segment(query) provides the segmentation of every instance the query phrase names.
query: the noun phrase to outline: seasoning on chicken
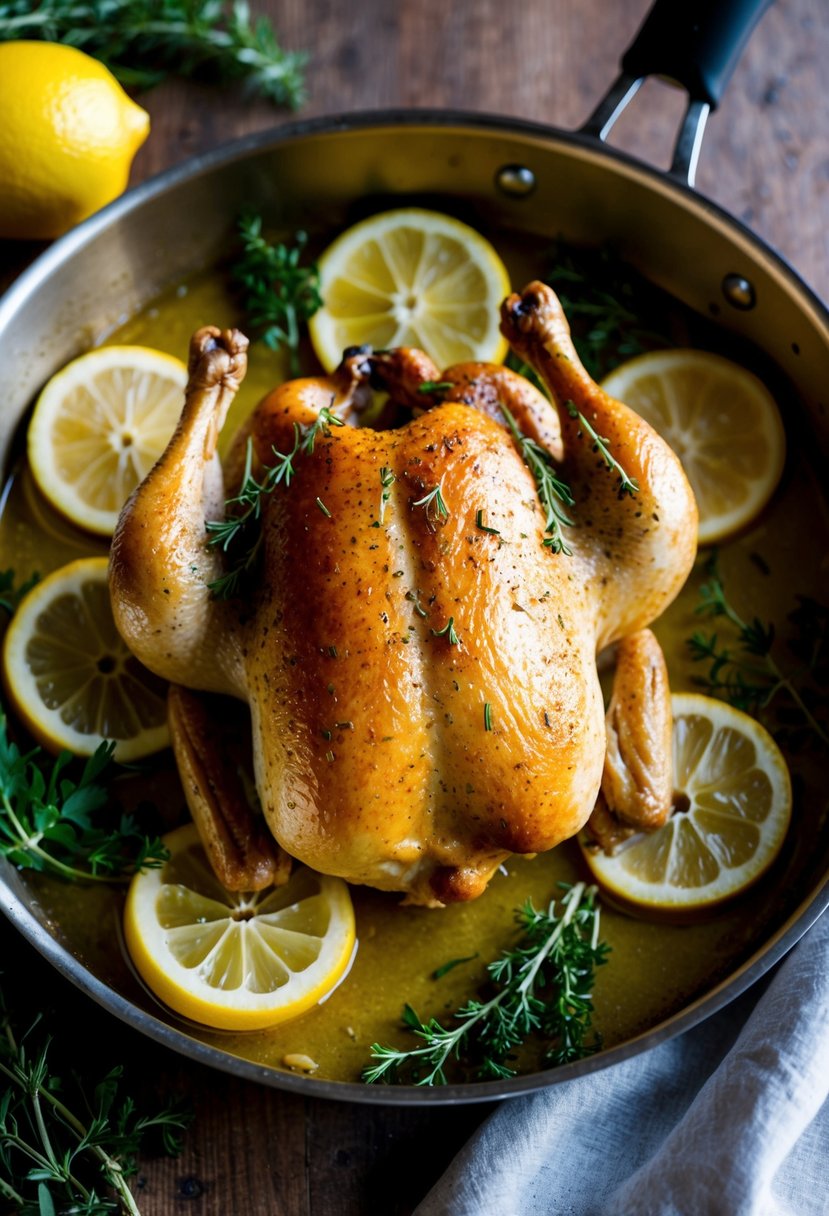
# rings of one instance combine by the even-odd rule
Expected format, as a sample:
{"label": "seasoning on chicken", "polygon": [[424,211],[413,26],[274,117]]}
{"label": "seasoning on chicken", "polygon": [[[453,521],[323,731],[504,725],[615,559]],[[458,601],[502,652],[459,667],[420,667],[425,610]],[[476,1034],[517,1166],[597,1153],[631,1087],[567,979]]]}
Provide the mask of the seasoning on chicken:
{"label": "seasoning on chicken", "polygon": [[[542,852],[577,833],[593,810],[605,770],[607,734],[596,666],[597,649],[645,630],[675,596],[691,568],[696,546],[696,506],[678,459],[651,427],[593,383],[579,363],[560,304],[548,286],[535,282],[502,306],[502,332],[548,386],[553,404],[523,378],[501,366],[465,363],[440,373],[420,351],[351,352],[332,376],[289,381],[265,397],[233,444],[224,488],[215,445],[228,405],[244,373],[246,341],[237,331],[201,330],[194,338],[182,421],[164,456],[124,509],[111,552],[111,590],[116,622],[137,657],[158,675],[189,689],[230,694],[250,706],[256,788],[265,820],[281,850],[322,872],[405,894],[412,903],[435,905],[476,897],[508,854]],[[670,758],[665,756],[664,697],[624,696],[632,677],[623,664],[610,725],[630,781],[622,813],[652,824],[669,810]],[[229,600],[215,599],[210,586],[224,574],[223,552],[207,543],[205,521],[222,518],[224,497],[238,486],[249,438],[255,477],[296,448],[291,468],[261,503],[261,545],[243,594]],[[567,551],[554,552],[535,476],[541,459],[572,497],[558,525]],[[392,430],[355,426],[370,384],[385,386],[412,417]],[[217,814],[216,798],[190,797],[196,820]],[[176,731],[178,755],[187,752],[193,758],[193,738]],[[223,835],[202,826],[202,835],[220,855]],[[236,876],[242,886],[262,881],[252,869]],[[645,649],[652,659],[655,638],[622,644]],[[629,741],[648,740],[633,765]],[[282,872],[278,849],[265,872]]]}

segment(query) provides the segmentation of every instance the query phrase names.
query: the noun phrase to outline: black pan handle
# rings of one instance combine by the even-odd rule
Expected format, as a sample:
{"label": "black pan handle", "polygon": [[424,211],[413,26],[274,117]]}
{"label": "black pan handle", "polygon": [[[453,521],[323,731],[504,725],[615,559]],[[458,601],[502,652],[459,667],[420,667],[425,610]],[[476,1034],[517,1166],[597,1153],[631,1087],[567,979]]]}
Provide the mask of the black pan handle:
{"label": "black pan handle", "polygon": [[656,0],[621,61],[621,74],[581,130],[601,140],[606,138],[613,124],[647,77],[656,74],[676,82],[688,92],[689,104],[676,144],[670,173],[692,185],[705,125],[709,112],[715,109],[752,31],[773,0]]}

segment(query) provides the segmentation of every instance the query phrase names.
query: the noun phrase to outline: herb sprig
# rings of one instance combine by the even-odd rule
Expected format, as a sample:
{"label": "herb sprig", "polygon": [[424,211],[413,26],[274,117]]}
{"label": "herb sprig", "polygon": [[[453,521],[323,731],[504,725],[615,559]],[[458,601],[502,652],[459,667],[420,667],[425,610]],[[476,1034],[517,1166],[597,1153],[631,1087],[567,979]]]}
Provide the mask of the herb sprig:
{"label": "herb sprig", "polygon": [[106,64],[126,88],[148,89],[170,76],[200,77],[223,83],[242,79],[248,90],[281,105],[297,107],[305,100],[304,73],[306,54],[282,50],[271,21],[265,15],[252,18],[249,4],[240,0],[230,3],[220,0],[36,0],[8,0],[0,3],[0,41],[40,39],[72,45]]}
{"label": "herb sprig", "polygon": [[571,887],[561,884],[565,892],[558,913],[553,899],[546,911],[537,911],[529,901],[515,914],[522,933],[516,945],[486,967],[497,992],[486,1000],[470,999],[454,1014],[455,1025],[447,1028],[434,1018],[424,1023],[410,1005],[404,1006],[403,1023],[424,1044],[406,1051],[374,1043],[371,1050],[376,1063],[365,1068],[363,1079],[366,1083],[410,1081],[420,1086],[447,1084],[447,1067],[453,1058],[468,1061],[479,1079],[508,1078],[516,1071],[504,1061],[532,1035],[540,1035],[548,1044],[544,1059],[550,1065],[564,1064],[594,1053],[600,1045],[599,1040],[587,1041],[592,1019],[592,990],[595,967],[605,962],[610,948],[599,941],[599,910],[596,903],[596,889],[579,882]]}
{"label": "herb sprig", "polygon": [[436,485],[421,498],[413,502],[412,506],[423,506],[427,519],[431,523],[438,521],[445,521],[449,516],[449,510],[443,497],[442,482]]}
{"label": "herb sprig", "polygon": [[143,834],[132,815],[121,815],[116,827],[104,828],[95,823],[94,814],[109,802],[110,796],[104,778],[111,761],[114,743],[102,743],[85,764],[77,782],[66,773],[74,757],[64,751],[48,766],[39,747],[24,755],[8,736],[5,716],[0,709],[0,853],[17,867],[51,872],[72,880],[107,882],[126,881],[140,870],[160,867],[170,856],[160,839]]}
{"label": "herb sprig", "polygon": [[640,491],[637,479],[630,477],[609,450],[609,442],[606,438],[600,437],[594,428],[572,401],[566,401],[565,406],[570,417],[578,421],[580,428],[586,433],[593,444],[593,448],[600,456],[607,468],[616,471],[619,477],[619,491],[620,497],[626,494],[633,496]]}
{"label": "herb sprig", "polygon": [[[733,642],[723,641],[717,633],[695,632],[687,643],[693,662],[708,662],[707,676],[697,678],[696,683],[708,693],[726,700],[738,708],[755,713],[766,708],[779,696],[787,698],[822,743],[829,744],[829,734],[817,719],[801,693],[795,675],[782,669],[772,652],[776,635],[774,624],[763,622],[757,616],[747,621],[741,617],[727,598],[715,551],[705,564],[707,579],[699,588],[700,603],[695,611],[701,616],[726,619],[736,632]],[[801,601],[800,607],[791,617],[795,625],[800,624],[809,643],[803,650],[804,671],[815,671],[829,645],[829,611],[813,601]]]}
{"label": "herb sprig", "polygon": [[514,417],[507,407],[502,403],[500,407],[523,460],[535,479],[539,498],[545,517],[545,531],[548,535],[543,542],[544,546],[551,548],[553,552],[571,556],[572,552],[565,540],[562,531],[563,526],[573,526],[574,522],[563,508],[575,506],[575,501],[568,486],[557,476],[552,458],[543,447],[520,430]]}
{"label": "herb sprig", "polygon": [[122,1095],[123,1067],[112,1068],[89,1093],[76,1077],[69,1081],[55,1074],[51,1064],[51,1040],[40,1032],[39,1016],[22,1036],[16,1033],[0,991],[0,1081],[6,1083],[0,1087],[0,1197],[9,1201],[21,1216],[55,1216],[56,1212],[100,1216],[117,1212],[141,1216],[127,1179],[137,1171],[137,1156],[148,1135],[160,1136],[165,1152],[175,1157],[181,1152],[181,1133],[189,1126],[193,1115],[175,1106],[164,1106],[153,1114],[140,1114],[132,1098]]}
{"label": "herb sprig", "polygon": [[277,351],[284,348],[288,351],[289,369],[292,376],[299,375],[299,347],[302,324],[308,321],[323,304],[319,289],[319,273],[316,263],[301,266],[300,261],[307,243],[307,235],[301,231],[296,233],[293,244],[269,242],[262,234],[263,218],[258,215],[245,215],[238,220],[238,230],[243,254],[233,265],[231,273],[241,292],[242,304],[250,325],[261,331],[260,338],[271,349]]}
{"label": "herb sprig", "polygon": [[[265,499],[282,483],[288,488],[296,474],[295,461],[298,455],[312,455],[319,435],[330,436],[330,427],[344,427],[344,422],[327,407],[322,407],[313,423],[303,427],[295,422],[293,427],[294,441],[290,451],[283,453],[272,447],[275,463],[263,468],[260,481],[253,474],[253,442],[248,438],[244,467],[239,492],[225,501],[225,518],[206,522],[208,547],[220,547],[225,554],[232,548],[238,551],[230,569],[207,585],[215,598],[228,599],[237,594],[244,576],[254,566],[262,541],[261,528],[251,540],[254,525],[260,520]],[[317,504],[324,514],[331,515],[326,506],[317,499]]]}

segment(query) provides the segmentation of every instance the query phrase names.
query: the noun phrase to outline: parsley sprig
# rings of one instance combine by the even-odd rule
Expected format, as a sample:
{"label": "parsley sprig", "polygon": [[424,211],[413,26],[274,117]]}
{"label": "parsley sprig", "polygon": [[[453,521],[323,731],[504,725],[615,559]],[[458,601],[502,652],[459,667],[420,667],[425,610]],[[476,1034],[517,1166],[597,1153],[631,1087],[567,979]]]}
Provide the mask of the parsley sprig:
{"label": "parsley sprig", "polygon": [[241,79],[249,90],[282,105],[298,107],[305,99],[304,72],[307,55],[282,49],[271,21],[263,15],[252,18],[249,4],[241,0],[226,4],[225,0],[11,0],[0,1],[0,41],[41,39],[74,46],[106,64],[126,88],[147,89],[170,76],[199,77],[223,83]]}
{"label": "parsley sprig", "polygon": [[446,1027],[434,1018],[424,1023],[410,1005],[404,1006],[403,1023],[424,1044],[406,1051],[374,1043],[371,1050],[376,1063],[365,1068],[362,1079],[368,1083],[409,1080],[420,1086],[447,1084],[447,1067],[454,1058],[471,1062],[479,1079],[508,1078],[516,1071],[504,1061],[532,1035],[538,1035],[548,1042],[544,1062],[553,1065],[568,1063],[594,1053],[600,1045],[597,1039],[586,1041],[592,1018],[592,990],[595,967],[605,962],[610,948],[599,941],[599,910],[596,903],[596,888],[579,882],[571,887],[565,884],[559,912],[553,899],[546,911],[537,911],[529,900],[515,915],[522,933],[516,945],[486,967],[497,992],[486,1000],[471,999],[454,1014],[455,1025]]}
{"label": "parsley sprig", "polygon": [[[255,563],[262,541],[262,529],[256,527],[260,520],[265,499],[282,483],[288,488],[296,474],[295,462],[298,456],[313,454],[318,435],[330,436],[330,427],[344,427],[344,422],[327,407],[322,407],[313,423],[303,427],[295,422],[293,428],[294,442],[290,451],[283,453],[272,447],[275,463],[263,468],[260,481],[253,474],[253,442],[248,438],[244,467],[239,492],[225,501],[225,518],[206,522],[208,546],[221,548],[225,553],[235,549],[234,560],[227,572],[207,585],[215,598],[228,599],[238,594],[243,578]],[[329,514],[323,503],[320,509]]]}
{"label": "parsley sprig", "polygon": [[95,814],[109,803],[110,796],[104,779],[111,762],[114,743],[102,743],[85,764],[77,781],[67,774],[74,757],[65,750],[49,765],[39,747],[23,755],[8,736],[5,716],[0,709],[0,853],[17,867],[55,873],[71,880],[114,882],[125,881],[138,871],[161,866],[169,855],[159,838],[144,835],[132,815],[122,814],[114,827],[104,827],[95,821]]}
{"label": "parsley sprig", "polygon": [[[708,673],[694,682],[708,693],[726,700],[738,708],[754,713],[767,708],[778,695],[788,699],[822,743],[829,744],[829,734],[817,719],[804,698],[795,675],[784,671],[772,652],[776,636],[774,624],[754,617],[749,621],[740,616],[728,599],[718,566],[716,551],[705,563],[706,580],[699,588],[700,602],[695,611],[700,615],[712,618],[723,618],[733,628],[731,638],[722,639],[718,634],[697,631],[686,641],[694,662],[708,663]],[[809,642],[805,648],[795,641],[792,649],[801,650],[806,661],[802,673],[816,671],[829,645],[829,611],[813,601],[801,599],[800,607],[790,618]]]}
{"label": "parsley sprig", "polygon": [[301,260],[307,241],[307,234],[301,231],[296,233],[293,244],[269,242],[262,234],[263,218],[258,215],[245,215],[238,220],[238,230],[243,254],[232,266],[232,276],[241,291],[242,303],[250,325],[260,331],[260,339],[272,350],[288,349],[290,375],[299,375],[299,347],[302,325],[315,314],[323,303],[319,288],[319,273],[316,263],[302,265]]}
{"label": "parsley sprig", "polygon": [[545,517],[545,531],[548,535],[543,542],[544,546],[551,548],[553,552],[571,556],[572,552],[565,540],[562,531],[563,526],[573,526],[574,522],[563,508],[575,506],[575,501],[568,486],[558,477],[550,454],[535,441],[521,431],[513,415],[502,402],[500,407],[523,461],[535,479],[539,498]]}
{"label": "parsley sprig", "polygon": [[139,1113],[132,1098],[122,1094],[123,1067],[113,1067],[89,1093],[76,1077],[64,1078],[54,1074],[51,1061],[52,1041],[41,1032],[39,1016],[23,1035],[17,1035],[0,991],[0,1198],[8,1201],[21,1216],[55,1216],[56,1212],[96,1216],[117,1212],[141,1216],[127,1178],[136,1172],[138,1154],[148,1135],[159,1135],[165,1152],[176,1157],[181,1151],[181,1133],[192,1121],[192,1115],[175,1106],[164,1106],[153,1114]]}

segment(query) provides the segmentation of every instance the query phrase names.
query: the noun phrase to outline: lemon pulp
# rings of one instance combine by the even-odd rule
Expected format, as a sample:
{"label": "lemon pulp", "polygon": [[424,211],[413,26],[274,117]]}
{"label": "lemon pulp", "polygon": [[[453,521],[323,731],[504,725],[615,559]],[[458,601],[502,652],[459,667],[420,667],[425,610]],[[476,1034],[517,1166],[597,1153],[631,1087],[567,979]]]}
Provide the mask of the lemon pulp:
{"label": "lemon pulp", "polygon": [[324,876],[304,867],[295,870],[286,885],[250,893],[228,892],[221,886],[212,871],[192,823],[163,838],[172,856],[162,869],[145,871],[132,879],[125,908],[125,937],[134,965],[153,992],[179,1014],[215,1028],[243,1030],[261,1029],[300,1015],[327,995],[343,976],[351,960],[355,943],[354,915],[347,886],[341,879]]}
{"label": "lemon pulp", "polygon": [[498,308],[510,289],[508,273],[496,251],[477,231],[449,216],[415,207],[380,213],[344,231],[319,258],[320,289],[324,304],[309,321],[310,336],[318,357],[328,372],[334,369],[348,346],[368,344],[378,350],[402,345],[422,348],[441,368],[466,360],[499,362],[508,348],[499,330]]}

